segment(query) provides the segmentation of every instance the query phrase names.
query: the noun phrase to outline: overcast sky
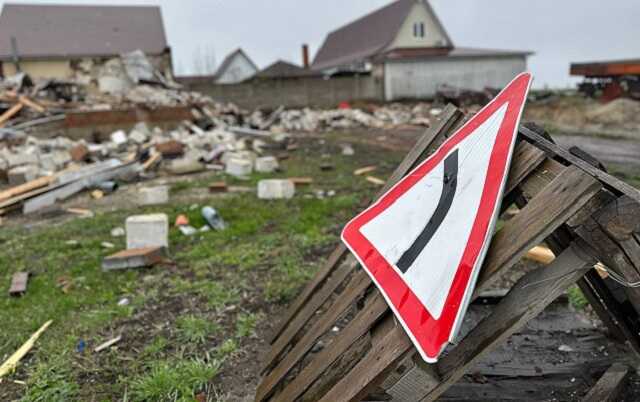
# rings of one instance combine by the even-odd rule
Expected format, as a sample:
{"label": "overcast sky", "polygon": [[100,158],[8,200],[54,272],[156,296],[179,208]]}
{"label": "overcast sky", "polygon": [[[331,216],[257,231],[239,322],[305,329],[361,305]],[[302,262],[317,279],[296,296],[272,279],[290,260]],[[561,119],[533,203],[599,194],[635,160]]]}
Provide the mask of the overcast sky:
{"label": "overcast sky", "polygon": [[[431,0],[432,4],[456,45],[502,49],[530,50],[536,53],[529,61],[529,67],[536,77],[536,86],[567,86],[571,81],[568,74],[569,62],[640,57],[640,1],[636,0],[514,0]],[[301,43],[309,43],[313,56],[328,32],[379,7],[389,4],[390,0],[141,0],[135,2],[122,0],[31,0],[25,1],[13,0],[22,3],[138,4],[161,5],[169,42],[173,50],[175,67],[180,75],[193,72],[194,56],[199,50],[210,53],[213,48],[218,64],[229,51],[241,46],[261,68],[278,59],[301,62]]]}

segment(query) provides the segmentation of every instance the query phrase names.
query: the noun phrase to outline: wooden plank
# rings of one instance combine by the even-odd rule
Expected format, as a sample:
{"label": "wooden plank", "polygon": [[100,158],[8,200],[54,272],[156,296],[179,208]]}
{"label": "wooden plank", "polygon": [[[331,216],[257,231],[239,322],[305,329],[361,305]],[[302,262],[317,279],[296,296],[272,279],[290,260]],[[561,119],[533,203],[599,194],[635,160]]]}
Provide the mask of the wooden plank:
{"label": "wooden plank", "polygon": [[16,104],[6,111],[1,115],[0,116],[0,127],[2,127],[15,115],[20,112],[20,110],[25,106],[21,103],[16,103]]}
{"label": "wooden plank", "polygon": [[[320,402],[335,402],[358,401],[363,400],[381,380],[380,377],[384,375],[389,367],[393,367],[397,361],[401,360],[405,354],[409,352],[413,346],[410,340],[402,328],[398,325],[394,325],[382,340],[375,345],[359,363],[320,400]],[[389,316],[386,320],[392,320],[393,316]]]}
{"label": "wooden plank", "polygon": [[434,401],[456,382],[483,356],[510,336],[534,317],[544,310],[544,308],[559,296],[572,284],[582,277],[596,262],[594,258],[583,252],[578,244],[572,244],[548,267],[530,272],[517,282],[502,302],[498,304],[492,313],[484,319],[447,355],[437,365],[438,369],[444,380],[423,398],[422,401]]}
{"label": "wooden plank", "polygon": [[525,141],[519,141],[514,151],[513,160],[509,173],[507,183],[505,187],[504,194],[509,194],[533,171],[546,159],[545,153],[532,145]]}
{"label": "wooden plank", "polygon": [[601,186],[599,182],[572,166],[565,168],[564,172],[550,183],[535,197],[512,219],[508,221],[500,231],[495,234],[477,283],[475,294],[485,290],[490,284],[496,273],[518,261],[530,248],[538,244],[578,211],[591,198],[600,190]]}
{"label": "wooden plank", "polygon": [[138,248],[125,250],[104,258],[102,264],[102,270],[107,271],[133,268],[148,267],[156,264],[160,262],[164,259],[164,247],[147,247],[145,248]]}
{"label": "wooden plank", "polygon": [[625,381],[629,373],[629,368],[622,364],[614,364],[607,370],[595,385],[582,400],[584,402],[614,402],[618,400],[618,397],[624,386]]}
{"label": "wooden plank", "polygon": [[56,180],[56,176],[51,175],[39,178],[28,182],[8,189],[0,192],[0,202],[3,202],[7,200],[12,198],[43,187],[47,186]]}
{"label": "wooden plank", "polygon": [[[443,111],[442,118],[421,137],[416,144],[409,152],[388,180],[386,185],[382,188],[375,198],[377,198],[386,192],[396,183],[409,172],[424,155],[429,152],[438,136],[450,130],[460,121],[463,116],[459,110],[451,105],[447,105]],[[269,342],[273,343],[289,323],[305,304],[308,300],[325,281],[339,262],[347,252],[347,248],[341,243],[333,252],[330,259],[309,283],[295,301],[291,304],[279,326],[278,326]]]}
{"label": "wooden plank", "polygon": [[[321,316],[316,319],[314,324],[291,350],[263,380],[256,392],[256,400],[261,400],[267,396],[271,391],[305,355],[315,345],[316,341],[330,329],[338,319],[369,286],[371,282],[364,271],[358,271],[345,287],[344,294],[339,296],[335,305],[325,311]],[[340,337],[349,337],[348,327],[341,332]],[[272,358],[275,354],[273,348],[269,357]],[[354,342],[361,333],[352,339]],[[330,365],[333,361],[327,363]]]}
{"label": "wooden plank", "polygon": [[18,296],[22,295],[26,293],[29,274],[26,272],[17,272],[13,275],[9,291],[10,296]]}
{"label": "wooden plank", "polygon": [[525,126],[521,125],[519,128],[519,132],[535,145],[549,154],[558,156],[580,169],[591,176],[599,180],[606,185],[620,194],[625,194],[640,204],[640,191],[628,184],[606,173],[558,146]]}
{"label": "wooden plank", "polygon": [[[319,353],[315,357],[284,389],[281,393],[276,396],[275,400],[282,402],[294,401],[308,389],[337,358],[341,355],[362,336],[368,332],[372,324],[377,321],[381,316],[387,312],[388,307],[383,297],[377,291],[367,301],[364,309],[360,311],[341,333],[339,337],[337,337]],[[265,391],[265,387],[261,384],[256,394],[256,401],[263,401],[268,394]]]}
{"label": "wooden plank", "polygon": [[334,292],[350,275],[358,262],[352,257],[348,257],[334,272],[323,287],[322,286],[305,305],[274,342],[269,351],[269,353],[264,360],[262,372],[266,371],[272,367],[276,359],[295,338],[302,328],[307,324],[309,317],[321,307],[331,296]]}

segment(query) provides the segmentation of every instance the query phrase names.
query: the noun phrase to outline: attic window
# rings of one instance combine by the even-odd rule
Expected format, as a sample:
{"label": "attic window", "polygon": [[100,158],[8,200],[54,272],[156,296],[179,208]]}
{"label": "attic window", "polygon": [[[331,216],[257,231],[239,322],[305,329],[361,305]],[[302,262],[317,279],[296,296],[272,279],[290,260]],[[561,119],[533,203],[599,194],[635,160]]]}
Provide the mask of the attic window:
{"label": "attic window", "polygon": [[417,38],[424,38],[425,36],[425,25],[422,21],[418,23],[414,23],[413,29],[414,37]]}

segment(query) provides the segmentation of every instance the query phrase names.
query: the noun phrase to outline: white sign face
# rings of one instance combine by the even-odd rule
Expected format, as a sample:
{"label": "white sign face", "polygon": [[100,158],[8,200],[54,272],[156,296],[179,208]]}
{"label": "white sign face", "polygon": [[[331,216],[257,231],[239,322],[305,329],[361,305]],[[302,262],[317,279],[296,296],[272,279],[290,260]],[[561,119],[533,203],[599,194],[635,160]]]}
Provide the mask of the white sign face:
{"label": "white sign face", "polygon": [[453,339],[469,302],[493,230],[514,145],[517,128],[531,80],[529,73],[519,76],[490,103],[453,135],[430,157],[423,162],[370,207],[349,223],[343,231],[343,240],[359,260],[385,297],[425,360],[429,362],[435,361],[448,342]]}

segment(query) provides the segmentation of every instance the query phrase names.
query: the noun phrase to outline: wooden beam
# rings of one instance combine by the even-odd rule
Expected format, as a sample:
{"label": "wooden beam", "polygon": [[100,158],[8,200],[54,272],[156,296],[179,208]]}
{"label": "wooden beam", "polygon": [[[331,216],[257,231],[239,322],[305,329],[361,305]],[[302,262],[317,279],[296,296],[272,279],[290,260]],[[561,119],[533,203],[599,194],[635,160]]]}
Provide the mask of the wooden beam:
{"label": "wooden beam", "polygon": [[625,381],[629,373],[629,368],[622,364],[614,364],[607,370],[595,385],[582,400],[584,402],[615,402],[619,400],[618,397],[624,386]]}
{"label": "wooden beam", "polygon": [[565,168],[564,172],[550,183],[521,210],[519,214],[507,222],[501,230],[495,234],[486,258],[476,286],[475,295],[484,290],[491,284],[491,279],[496,278],[496,273],[508,266],[512,266],[532,247],[538,244],[547,237],[588,202],[601,188],[601,183],[572,166]]}
{"label": "wooden beam", "polygon": [[6,111],[1,115],[0,116],[0,127],[2,127],[15,115],[21,111],[21,109],[25,106],[21,103],[16,103],[16,104]]}
{"label": "wooden beam", "polygon": [[497,306],[489,316],[484,319],[447,355],[437,365],[438,369],[444,380],[423,398],[422,401],[434,401],[463,376],[481,357],[500,344],[529,321],[540,313],[548,305],[585,274],[597,262],[594,258],[582,251],[579,245],[573,243],[548,267],[530,272],[517,282],[508,294]]}
{"label": "wooden beam", "polygon": [[553,157],[556,156],[561,158],[575,166],[591,176],[599,180],[620,195],[625,194],[640,204],[640,191],[632,186],[606,173],[560,147],[525,126],[521,125],[518,131],[531,142],[538,147]]}

